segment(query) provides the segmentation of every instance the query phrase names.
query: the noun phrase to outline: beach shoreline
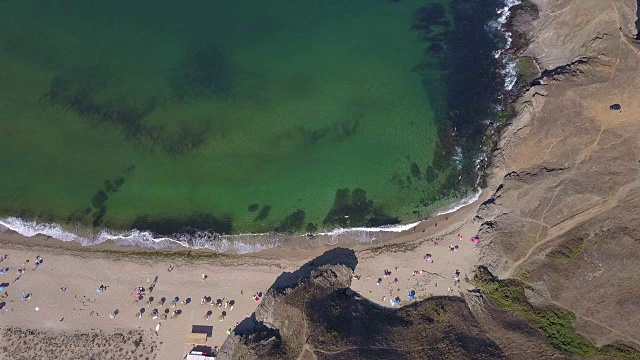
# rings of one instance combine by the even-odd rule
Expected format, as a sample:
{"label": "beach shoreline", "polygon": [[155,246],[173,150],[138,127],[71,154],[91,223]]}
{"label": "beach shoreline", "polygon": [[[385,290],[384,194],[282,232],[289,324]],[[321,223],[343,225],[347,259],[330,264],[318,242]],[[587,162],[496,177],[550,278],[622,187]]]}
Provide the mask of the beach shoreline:
{"label": "beach shoreline", "polygon": [[[25,236],[11,229],[0,232],[0,244],[7,246],[20,246],[37,247],[86,252],[115,252],[135,254],[162,254],[177,253],[214,254],[224,256],[272,257],[280,253],[286,253],[290,255],[300,252],[304,257],[317,253],[318,249],[325,249],[337,246],[347,246],[362,249],[374,246],[403,242],[415,237],[416,231],[424,236],[430,236],[438,233],[450,218],[454,221],[469,214],[491,195],[486,190],[482,190],[474,197],[474,201],[449,212],[444,211],[426,219],[418,222],[403,226],[402,231],[391,231],[368,229],[343,229],[339,231],[316,235],[311,237],[302,235],[298,236],[281,236],[283,243],[300,242],[302,246],[294,247],[275,246],[244,254],[221,252],[205,248],[191,248],[183,246],[159,249],[151,247],[118,244],[113,240],[109,240],[96,244],[84,245],[76,241],[65,241],[46,234],[39,233],[32,236]],[[365,241],[357,234],[363,231],[367,236]],[[260,234],[246,236],[259,237],[266,235]],[[439,230],[437,224],[443,224]],[[235,238],[242,237],[236,234]]]}
{"label": "beach shoreline", "polygon": [[[184,338],[195,325],[213,327],[206,346],[211,349],[222,344],[230,331],[251,315],[259,303],[251,295],[265,293],[279,279],[286,279],[300,267],[339,245],[318,246],[302,251],[272,248],[256,253],[240,255],[215,253],[209,250],[152,250],[105,243],[87,247],[77,243],[60,241],[40,235],[28,239],[11,231],[0,234],[3,255],[10,255],[2,264],[9,269],[4,276],[8,283],[8,296],[0,315],[9,340],[18,329],[37,329],[44,337],[60,339],[71,333],[89,334],[96,329],[106,332],[101,336],[115,336],[113,332],[142,331],[147,351],[153,348],[158,360],[182,357],[190,348],[184,344]],[[455,270],[461,278],[470,278],[480,257],[482,241],[478,244],[469,241],[479,232],[480,224],[475,218],[476,210],[488,196],[487,191],[476,202],[453,213],[431,218],[387,241],[351,246],[358,259],[352,289],[371,301],[390,308],[388,297],[402,296],[406,291],[416,290],[415,302],[433,296],[461,295],[471,285],[453,280]],[[152,319],[145,315],[137,320],[135,315],[144,309],[148,312],[155,308],[144,304],[149,295],[156,297],[190,299],[190,304],[180,304],[175,307],[182,313],[174,319]],[[198,304],[203,296],[234,301],[234,310]],[[130,295],[136,287],[148,288],[151,283],[157,283],[153,292],[139,302]],[[11,282],[17,269],[25,269],[18,282]],[[390,270],[394,276],[382,280],[383,270]],[[104,293],[95,293],[98,285],[109,286]],[[166,305],[158,309],[171,313],[176,310]],[[42,265],[34,269],[32,264],[39,259],[44,259]],[[32,300],[25,302],[19,299],[29,293]],[[134,351],[134,349],[115,348],[109,351]],[[154,327],[161,323],[162,329],[155,335]],[[207,321],[204,317],[210,308],[213,313]],[[423,269],[428,269],[429,274],[415,275]],[[425,254],[432,256],[433,262],[425,261]],[[117,308],[119,315],[110,317]]]}

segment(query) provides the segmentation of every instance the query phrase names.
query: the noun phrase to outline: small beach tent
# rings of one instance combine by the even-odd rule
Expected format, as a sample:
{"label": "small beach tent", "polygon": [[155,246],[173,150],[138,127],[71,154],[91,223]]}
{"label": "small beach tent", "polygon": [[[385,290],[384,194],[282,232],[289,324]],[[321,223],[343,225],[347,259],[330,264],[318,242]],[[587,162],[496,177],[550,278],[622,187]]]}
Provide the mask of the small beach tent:
{"label": "small beach tent", "polygon": [[191,334],[187,334],[186,340],[186,344],[195,346],[198,345],[206,345],[207,339],[208,337],[206,333],[189,333]]}
{"label": "small beach tent", "polygon": [[616,103],[617,104],[613,104],[610,106],[610,110],[615,111],[620,111],[621,109],[621,105]]}

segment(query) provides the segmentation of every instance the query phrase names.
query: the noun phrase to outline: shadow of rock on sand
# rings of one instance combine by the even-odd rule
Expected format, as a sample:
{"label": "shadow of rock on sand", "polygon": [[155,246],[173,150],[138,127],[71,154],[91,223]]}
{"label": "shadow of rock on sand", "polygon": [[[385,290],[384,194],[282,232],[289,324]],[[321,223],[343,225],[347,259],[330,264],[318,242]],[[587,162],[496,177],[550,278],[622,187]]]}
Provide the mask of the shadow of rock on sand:
{"label": "shadow of rock on sand", "polygon": [[454,358],[464,359],[487,358],[498,359],[506,357],[495,342],[486,337],[463,299],[454,297],[437,297],[414,303],[398,309],[388,309],[371,302],[350,289],[353,272],[359,261],[352,250],[337,248],[329,251],[292,273],[283,273],[273,284],[252,316],[239,325],[227,339],[219,352],[218,359],[381,359]]}
{"label": "shadow of rock on sand", "polygon": [[359,260],[352,249],[342,248],[335,248],[325,252],[325,253],[306,263],[297,270],[293,272],[283,272],[276,280],[269,290],[283,291],[288,287],[295,285],[301,280],[309,277],[313,271],[324,265],[344,265],[354,272]]}

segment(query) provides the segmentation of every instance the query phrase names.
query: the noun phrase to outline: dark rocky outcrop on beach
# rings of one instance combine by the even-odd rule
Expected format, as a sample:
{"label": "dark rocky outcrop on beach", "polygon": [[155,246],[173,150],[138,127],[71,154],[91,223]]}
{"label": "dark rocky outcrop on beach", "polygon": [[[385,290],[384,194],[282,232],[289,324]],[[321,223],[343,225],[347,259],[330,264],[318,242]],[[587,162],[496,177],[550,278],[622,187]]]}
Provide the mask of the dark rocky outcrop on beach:
{"label": "dark rocky outcrop on beach", "polygon": [[305,278],[296,283],[282,287],[275,285],[268,292],[254,314],[257,325],[255,330],[229,337],[220,351],[219,359],[425,359],[429,358],[468,359],[495,359],[504,358],[504,354],[498,345],[485,335],[463,299],[454,297],[438,297],[411,304],[398,310],[386,309],[366,300],[349,288],[353,274],[351,269],[343,264],[318,266]]}

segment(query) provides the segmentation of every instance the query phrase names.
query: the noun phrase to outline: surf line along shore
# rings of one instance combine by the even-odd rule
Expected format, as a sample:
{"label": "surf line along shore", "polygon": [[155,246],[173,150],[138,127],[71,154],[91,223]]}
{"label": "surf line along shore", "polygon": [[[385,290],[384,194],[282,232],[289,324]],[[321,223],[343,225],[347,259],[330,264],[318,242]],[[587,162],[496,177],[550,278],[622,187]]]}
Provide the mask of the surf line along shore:
{"label": "surf line along shore", "polygon": [[[409,230],[415,231],[419,227],[423,229],[420,221],[412,223],[368,228],[338,228],[328,232],[319,232],[310,237],[306,234],[298,235],[272,234],[251,234],[221,235],[202,233],[187,235],[188,240],[181,236],[173,237],[156,236],[148,231],[133,230],[122,232],[102,230],[96,235],[88,235],[82,236],[67,230],[55,223],[39,223],[14,217],[0,218],[0,233],[8,229],[16,232],[27,237],[33,237],[37,235],[46,235],[46,239],[58,239],[67,242],[77,242],[87,246],[94,246],[100,244],[114,244],[119,246],[149,248],[157,250],[175,250],[183,248],[194,250],[206,249],[217,252],[242,254],[256,252],[271,248],[282,248],[300,250],[309,250],[314,247],[329,244],[351,246],[356,244],[387,240],[395,238]],[[480,198],[482,191],[478,190],[436,214],[434,224],[441,218],[446,220],[449,214],[457,211],[471,204]]]}
{"label": "surf line along shore", "polygon": [[[305,263],[333,247],[329,245],[319,246],[307,251],[272,249],[247,255],[218,254],[204,250],[157,251],[132,247],[122,247],[106,243],[85,248],[78,243],[53,240],[41,235],[27,238],[8,230],[0,235],[3,255],[9,255],[0,266],[8,269],[4,276],[8,285],[0,318],[4,325],[18,329],[37,329],[56,341],[64,341],[69,332],[90,333],[93,328],[112,333],[127,330],[143,331],[146,349],[153,347],[162,359],[183,356],[188,350],[183,338],[196,325],[211,326],[211,333],[206,345],[212,347],[221,346],[229,331],[250,316],[276,278],[286,272],[293,272]],[[466,290],[466,284],[460,280],[470,276],[479,257],[482,240],[477,244],[470,241],[480,226],[472,220],[478,207],[489,195],[483,194],[476,202],[454,212],[433,217],[383,243],[357,245],[352,247],[358,259],[352,288],[366,298],[383,306],[394,306],[390,299],[401,298],[400,305],[437,295],[455,295]],[[18,348],[11,336],[4,336],[2,342],[11,349]],[[145,298],[136,301],[134,292],[141,287],[145,289]],[[24,273],[17,282],[12,282],[21,268]],[[413,289],[416,293],[413,301],[405,295]],[[44,260],[34,269],[36,257]],[[30,295],[28,301],[20,300],[25,293]],[[73,348],[73,344],[64,343],[59,346]],[[95,290],[102,285],[108,288],[100,292]],[[158,318],[152,317],[154,308],[158,311]],[[158,323],[162,324],[156,336],[155,329]],[[166,310],[168,320],[160,320]],[[202,299],[209,299],[205,305],[201,305]],[[152,292],[148,293],[151,284],[155,284]],[[174,298],[178,303],[171,307]],[[164,298],[163,305],[157,305]]]}

